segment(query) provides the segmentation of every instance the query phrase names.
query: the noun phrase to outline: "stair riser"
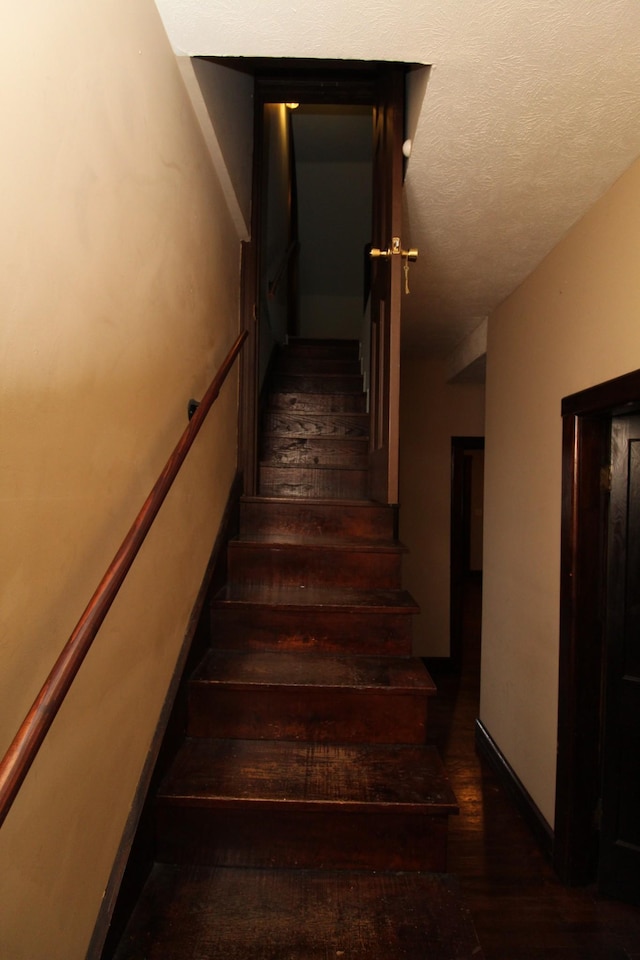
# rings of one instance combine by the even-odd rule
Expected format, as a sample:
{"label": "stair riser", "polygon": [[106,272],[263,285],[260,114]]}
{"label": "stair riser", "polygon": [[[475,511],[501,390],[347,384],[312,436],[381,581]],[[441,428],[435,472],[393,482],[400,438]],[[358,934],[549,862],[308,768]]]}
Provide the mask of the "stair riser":
{"label": "stair riser", "polygon": [[368,466],[368,441],[363,438],[358,439],[340,438],[306,438],[267,436],[263,438],[261,459],[273,465],[296,465],[310,467],[320,466],[350,468],[360,470],[366,470]]}
{"label": "stair riser", "polygon": [[288,650],[373,655],[410,656],[412,647],[411,615],[399,614],[340,613],[296,610],[268,610],[260,606],[212,607],[211,626],[214,645],[221,649],[238,650]]}
{"label": "stair riser", "polygon": [[279,586],[331,586],[364,589],[399,589],[401,578],[401,554],[397,553],[350,550],[340,551],[318,548],[254,545],[237,541],[229,544],[228,561],[228,577],[231,584],[261,584]]}
{"label": "stair riser", "polygon": [[369,418],[367,414],[319,414],[299,412],[294,413],[288,412],[272,411],[265,414],[264,421],[264,429],[267,433],[287,437],[301,437],[306,438],[316,436],[358,438],[367,438],[369,430]]}
{"label": "stair riser", "polygon": [[331,357],[324,357],[308,355],[287,355],[276,358],[275,371],[279,374],[285,374],[292,373],[298,375],[310,374],[315,375],[340,375],[357,376],[361,375],[360,360],[354,360]]}
{"label": "stair riser", "polygon": [[160,862],[206,864],[219,866],[300,868],[446,871],[447,817],[393,812],[375,813],[355,813],[344,811],[291,811],[273,810],[250,804],[228,806],[218,809],[159,803],[156,811],[158,842],[157,858]]}
{"label": "stair riser", "polygon": [[427,715],[427,698],[422,694],[411,695],[308,687],[290,690],[276,687],[264,690],[227,688],[218,684],[192,683],[189,694],[188,736],[233,739],[262,739],[352,743],[405,743],[420,744],[425,742]]}
{"label": "stair riser", "polygon": [[366,413],[366,394],[335,394],[285,393],[275,392],[270,395],[268,405],[270,409],[290,412],[339,413]]}
{"label": "stair riser", "polygon": [[360,343],[356,340],[342,340],[338,341],[324,340],[312,342],[301,340],[290,340],[286,348],[287,353],[292,356],[305,357],[312,357],[328,359],[358,361],[360,357]]}
{"label": "stair riser", "polygon": [[358,505],[321,503],[294,503],[269,500],[246,500],[241,503],[240,514],[240,530],[242,536],[249,536],[253,533],[265,535],[274,533],[304,535],[316,537],[338,538],[342,537],[351,538],[358,537],[364,541],[394,539],[395,515],[393,508],[375,504]]}
{"label": "stair riser", "polygon": [[261,496],[284,497],[343,499],[351,499],[366,498],[368,491],[368,475],[367,470],[330,468],[315,469],[311,468],[280,467],[261,464],[259,472],[259,491]]}
{"label": "stair riser", "polygon": [[354,393],[361,394],[363,390],[363,376],[347,375],[299,375],[288,373],[286,374],[275,374],[273,378],[272,389],[278,392],[295,392],[335,394],[340,393]]}

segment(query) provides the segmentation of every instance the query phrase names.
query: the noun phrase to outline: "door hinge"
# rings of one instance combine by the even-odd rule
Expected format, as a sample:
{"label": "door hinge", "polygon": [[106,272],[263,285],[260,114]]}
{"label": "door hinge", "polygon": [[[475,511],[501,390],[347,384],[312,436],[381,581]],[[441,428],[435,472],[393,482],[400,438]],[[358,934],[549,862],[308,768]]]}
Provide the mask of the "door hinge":
{"label": "door hinge", "polygon": [[610,493],[612,488],[612,479],[613,469],[611,464],[601,468],[600,475],[600,488],[603,492]]}

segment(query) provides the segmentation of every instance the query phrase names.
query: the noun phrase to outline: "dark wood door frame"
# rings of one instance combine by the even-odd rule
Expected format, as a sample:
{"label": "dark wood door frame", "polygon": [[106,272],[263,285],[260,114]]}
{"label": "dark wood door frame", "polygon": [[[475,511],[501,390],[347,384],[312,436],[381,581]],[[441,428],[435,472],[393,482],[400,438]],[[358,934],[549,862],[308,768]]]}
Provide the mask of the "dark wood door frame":
{"label": "dark wood door frame", "polygon": [[556,872],[568,884],[588,883],[594,880],[597,866],[597,814],[601,782],[602,685],[604,665],[604,627],[606,571],[606,550],[611,423],[613,416],[629,412],[640,404],[640,369],[563,399],[561,569],[558,733],[556,804],[553,859]]}
{"label": "dark wood door frame", "polygon": [[242,466],[244,493],[255,494],[257,487],[257,436],[259,415],[258,376],[259,354],[259,246],[262,211],[261,197],[263,154],[263,107],[266,102],[296,102],[375,106],[379,98],[380,83],[394,65],[375,62],[280,60],[241,58],[237,60],[226,58],[225,65],[253,73],[255,82],[255,96],[253,187],[251,241],[244,245],[243,258],[242,313],[244,325],[250,334],[243,353],[243,364],[241,370],[239,459]]}
{"label": "dark wood door frame", "polygon": [[[397,505],[399,497],[399,414],[400,392],[400,335],[402,288],[402,256],[398,252],[385,259],[376,259],[373,265],[370,303],[371,317],[370,405],[369,494],[373,500]],[[404,68],[390,65],[380,72],[378,93],[373,112],[373,148],[372,242],[374,247],[391,250],[394,237],[402,240],[402,206],[404,118]]]}
{"label": "dark wood door frame", "polygon": [[466,559],[464,527],[465,523],[464,511],[465,503],[465,474],[464,467],[465,451],[485,449],[485,438],[477,437],[451,437],[451,509],[450,542],[450,657],[451,665],[455,670],[460,670],[462,659],[463,624],[463,599]]}

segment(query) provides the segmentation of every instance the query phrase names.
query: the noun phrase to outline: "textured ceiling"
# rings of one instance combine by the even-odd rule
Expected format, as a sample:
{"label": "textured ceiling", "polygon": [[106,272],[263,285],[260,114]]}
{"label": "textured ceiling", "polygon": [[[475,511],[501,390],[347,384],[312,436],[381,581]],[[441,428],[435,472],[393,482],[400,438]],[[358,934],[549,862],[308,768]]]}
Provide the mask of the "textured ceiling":
{"label": "textured ceiling", "polygon": [[640,3],[636,0],[415,0],[404,5],[383,0],[156,0],[176,54],[184,55],[297,57],[404,61],[432,65],[414,136],[405,189],[405,244],[420,247],[420,259],[411,270],[411,296],[406,299],[403,316],[405,345],[446,356],[523,280],[575,222],[640,153]]}

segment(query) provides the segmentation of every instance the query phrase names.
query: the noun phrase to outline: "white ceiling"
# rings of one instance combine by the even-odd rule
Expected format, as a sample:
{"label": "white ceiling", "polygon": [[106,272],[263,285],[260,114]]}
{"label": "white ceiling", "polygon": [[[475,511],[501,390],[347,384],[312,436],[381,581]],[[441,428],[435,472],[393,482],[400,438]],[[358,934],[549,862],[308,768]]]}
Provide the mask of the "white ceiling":
{"label": "white ceiling", "polygon": [[410,105],[417,119],[405,190],[406,227],[403,243],[420,248],[420,258],[411,271],[411,294],[404,303],[404,346],[448,356],[523,279],[640,153],[640,2],[636,0],[413,0],[407,3],[367,0],[156,0],[174,49],[180,55],[298,57],[336,59],[394,60],[432,65],[420,112],[420,82]]}

